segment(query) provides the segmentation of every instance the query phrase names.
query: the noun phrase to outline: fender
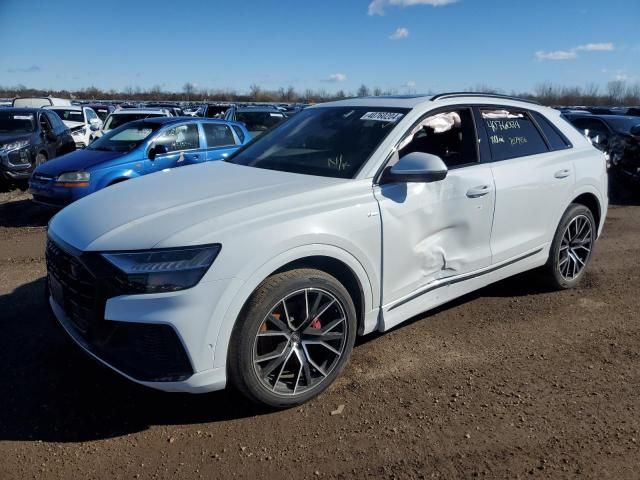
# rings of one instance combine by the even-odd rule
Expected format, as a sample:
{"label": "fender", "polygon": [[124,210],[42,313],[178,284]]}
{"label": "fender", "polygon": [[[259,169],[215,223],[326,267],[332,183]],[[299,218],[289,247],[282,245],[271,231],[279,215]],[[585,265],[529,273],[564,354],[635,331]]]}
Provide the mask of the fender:
{"label": "fender", "polygon": [[142,176],[139,172],[127,166],[123,166],[108,172],[103,175],[99,180],[97,186],[95,190],[103,189],[108,186],[115,181],[120,180],[126,180]]}
{"label": "fender", "polygon": [[242,308],[247,300],[261,282],[272,273],[288,263],[311,256],[326,256],[341,261],[351,268],[357,277],[362,288],[364,299],[365,333],[374,330],[377,326],[378,301],[374,299],[372,282],[379,281],[373,272],[367,272],[363,266],[353,255],[341,248],[326,244],[311,244],[293,248],[273,257],[261,266],[239,287],[225,312],[214,311],[212,318],[219,316],[223,319],[220,323],[210,322],[206,338],[215,339],[214,350],[214,368],[225,366],[231,333]]}
{"label": "fender", "polygon": [[598,238],[601,234],[606,218],[608,207],[608,199],[603,198],[602,194],[595,185],[591,184],[580,184],[574,191],[573,195],[572,200],[584,194],[592,194],[597,199],[600,209],[600,223],[598,226]]}

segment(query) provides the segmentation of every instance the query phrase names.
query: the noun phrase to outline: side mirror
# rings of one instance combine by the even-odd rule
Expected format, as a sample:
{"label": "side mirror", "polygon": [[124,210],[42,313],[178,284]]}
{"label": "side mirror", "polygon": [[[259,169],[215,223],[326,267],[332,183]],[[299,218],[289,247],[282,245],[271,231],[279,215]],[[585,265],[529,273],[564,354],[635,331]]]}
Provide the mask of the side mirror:
{"label": "side mirror", "polygon": [[96,123],[91,123],[89,128],[90,128],[91,131],[98,131],[100,130],[100,126]]}
{"label": "side mirror", "polygon": [[448,172],[448,168],[441,158],[435,155],[419,152],[412,152],[398,160],[399,161],[384,173],[382,179],[383,183],[406,182],[417,182],[426,183],[440,181],[446,177]]}
{"label": "side mirror", "polygon": [[148,157],[150,160],[154,160],[158,155],[162,155],[168,153],[168,149],[166,145],[159,144],[161,145],[155,145],[151,147],[148,153]]}

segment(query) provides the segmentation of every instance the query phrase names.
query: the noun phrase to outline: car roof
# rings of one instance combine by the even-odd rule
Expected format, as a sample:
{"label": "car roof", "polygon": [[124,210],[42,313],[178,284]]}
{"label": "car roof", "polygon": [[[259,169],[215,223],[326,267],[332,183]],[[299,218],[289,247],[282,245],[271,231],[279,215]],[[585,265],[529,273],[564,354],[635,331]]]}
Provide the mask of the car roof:
{"label": "car roof", "polygon": [[148,123],[153,123],[157,124],[164,125],[175,123],[189,122],[210,123],[219,123],[240,126],[244,126],[238,122],[229,121],[221,119],[206,118],[202,118],[187,116],[172,116],[168,117],[152,117],[144,119],[140,119],[136,121]]}
{"label": "car roof", "polygon": [[67,106],[63,105],[47,105],[40,108],[52,110],[59,109],[69,110],[80,111],[84,108],[91,108],[84,105],[83,106],[71,105]]}
{"label": "car roof", "polygon": [[44,109],[40,107],[36,108],[14,107],[4,107],[6,108],[2,108],[2,112],[22,113],[25,114],[37,114],[38,112],[42,112]]}
{"label": "car roof", "polygon": [[[451,93],[444,93],[436,95],[426,94],[404,95],[374,96],[352,98],[324,103],[315,105],[308,108],[314,108],[330,106],[340,106],[392,108],[403,108],[412,109],[418,106],[432,103],[435,105],[438,100],[443,100],[454,99],[462,103],[486,103],[498,105],[517,105],[528,108],[534,106],[538,108],[546,108],[535,102],[523,98],[519,98],[506,95],[488,93],[472,92],[455,92]],[[443,102],[443,106],[448,105]]]}
{"label": "car roof", "polygon": [[163,108],[127,108],[125,109],[120,109],[113,112],[112,111],[112,115],[117,114],[138,114],[142,113],[157,114],[162,114],[169,113]]}

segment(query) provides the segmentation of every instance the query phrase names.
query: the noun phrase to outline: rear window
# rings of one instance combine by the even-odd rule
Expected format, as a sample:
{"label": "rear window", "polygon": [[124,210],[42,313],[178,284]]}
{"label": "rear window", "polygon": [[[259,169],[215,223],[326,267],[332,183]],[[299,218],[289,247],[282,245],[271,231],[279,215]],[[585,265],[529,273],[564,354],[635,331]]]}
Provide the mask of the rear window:
{"label": "rear window", "polygon": [[552,150],[559,150],[573,147],[572,146],[568,139],[543,115],[538,112],[532,112],[532,114],[547,139]]}
{"label": "rear window", "polygon": [[481,109],[482,120],[487,132],[493,160],[498,161],[532,155],[543,153],[548,151],[545,141],[526,111],[503,108],[498,109]]}
{"label": "rear window", "polygon": [[132,121],[139,120],[147,118],[162,117],[167,115],[152,113],[140,113],[132,114],[125,113],[121,114],[113,114],[108,118],[105,126],[104,127],[105,131],[117,128],[127,123]]}
{"label": "rear window", "polygon": [[85,121],[83,113],[81,110],[65,109],[52,109],[52,111],[56,113],[61,120],[75,122],[84,123]]}

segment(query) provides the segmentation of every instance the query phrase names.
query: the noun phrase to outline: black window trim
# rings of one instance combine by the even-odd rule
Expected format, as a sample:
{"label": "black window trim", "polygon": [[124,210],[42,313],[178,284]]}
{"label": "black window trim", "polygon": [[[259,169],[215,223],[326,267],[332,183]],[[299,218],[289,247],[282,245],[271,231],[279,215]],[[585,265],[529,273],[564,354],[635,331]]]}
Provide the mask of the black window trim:
{"label": "black window trim", "polygon": [[470,110],[472,121],[475,133],[476,143],[476,153],[477,161],[451,167],[447,167],[448,171],[475,166],[484,163],[481,155],[480,140],[478,128],[473,109],[473,105],[465,104],[452,105],[444,106],[432,109],[422,115],[407,128],[401,138],[394,145],[374,176],[373,185],[379,185],[382,176],[392,158],[395,153],[399,153],[398,146],[408,137],[409,133],[421,122],[426,118],[445,112],[449,112],[459,110]]}
{"label": "black window trim", "polygon": [[[474,112],[478,117],[477,121],[481,124],[482,130],[484,134],[484,141],[487,146],[488,157],[486,161],[483,160],[483,163],[493,163],[507,161],[534,156],[535,155],[542,155],[558,151],[551,148],[550,143],[542,131],[531,112],[531,110],[517,106],[513,106],[497,104],[478,104],[474,106]],[[541,137],[547,149],[545,152],[533,153],[534,154],[520,155],[497,160],[493,158],[493,153],[491,150],[489,143],[489,137],[486,126],[482,120],[482,109],[503,109],[521,111],[525,113],[538,133]]]}

